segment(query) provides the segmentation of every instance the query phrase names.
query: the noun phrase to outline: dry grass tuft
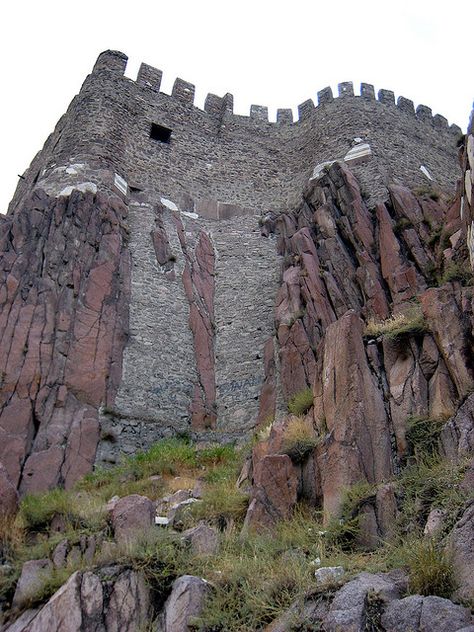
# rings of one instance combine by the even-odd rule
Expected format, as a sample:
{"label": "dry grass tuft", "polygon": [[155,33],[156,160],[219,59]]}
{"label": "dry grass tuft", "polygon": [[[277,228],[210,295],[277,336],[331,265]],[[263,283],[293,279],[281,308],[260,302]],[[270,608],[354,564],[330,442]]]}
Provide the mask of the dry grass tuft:
{"label": "dry grass tuft", "polygon": [[395,314],[383,321],[376,321],[373,319],[369,319],[365,332],[365,336],[372,337],[384,336],[391,340],[395,340],[407,335],[427,332],[429,330],[428,325],[422,313],[420,306],[415,306],[403,313]]}

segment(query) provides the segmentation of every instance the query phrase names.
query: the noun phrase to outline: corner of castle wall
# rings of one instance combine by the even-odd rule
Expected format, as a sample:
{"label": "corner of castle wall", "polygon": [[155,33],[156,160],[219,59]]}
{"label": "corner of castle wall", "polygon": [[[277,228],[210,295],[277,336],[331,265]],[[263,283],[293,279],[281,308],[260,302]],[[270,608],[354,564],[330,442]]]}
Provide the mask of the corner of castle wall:
{"label": "corner of castle wall", "polygon": [[93,73],[98,73],[104,71],[112,72],[118,75],[124,75],[126,69],[128,58],[123,52],[111,50],[107,50],[100,54],[97,59],[93,69]]}

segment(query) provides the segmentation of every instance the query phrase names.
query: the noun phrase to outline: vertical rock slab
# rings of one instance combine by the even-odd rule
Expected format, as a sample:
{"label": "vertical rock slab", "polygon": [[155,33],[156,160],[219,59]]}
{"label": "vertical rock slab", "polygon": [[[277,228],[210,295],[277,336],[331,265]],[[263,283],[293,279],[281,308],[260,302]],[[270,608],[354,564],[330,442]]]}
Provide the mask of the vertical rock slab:
{"label": "vertical rock slab", "polygon": [[341,318],[327,328],[314,387],[314,415],[317,426],[327,428],[327,437],[318,449],[318,466],[322,478],[323,506],[326,519],[338,514],[345,488],[359,481],[378,483],[388,480],[392,474],[391,438],[387,414],[377,378],[370,370],[362,338],[362,324],[358,315],[350,310]]}
{"label": "vertical rock slab", "polygon": [[454,283],[449,283],[439,288],[431,288],[422,294],[421,301],[424,315],[427,320],[451,378],[457,390],[458,397],[463,398],[474,388],[473,360],[474,346],[474,340],[471,329],[472,306],[463,302],[460,288]]}
{"label": "vertical rock slab", "polygon": [[22,491],[39,491],[59,484],[69,486],[93,467],[99,433],[98,409],[113,402],[120,378],[122,354],[127,331],[129,260],[126,244],[126,225],[127,207],[117,198],[102,194],[74,191],[67,196],[53,198],[36,189],[22,207],[2,222],[2,255],[0,262],[0,456],[14,484],[21,484]]}
{"label": "vertical rock slab", "polygon": [[164,632],[188,632],[189,629],[188,624],[191,618],[200,615],[203,609],[204,601],[210,590],[210,585],[204,580],[198,577],[186,575],[177,579],[173,585],[171,594],[165,604],[164,611],[164,623],[161,629]]}
{"label": "vertical rock slab", "polygon": [[296,470],[288,455],[272,454],[257,460],[254,464],[252,499],[244,523],[244,530],[264,531],[273,529],[278,521],[289,518],[296,503],[298,482]]}

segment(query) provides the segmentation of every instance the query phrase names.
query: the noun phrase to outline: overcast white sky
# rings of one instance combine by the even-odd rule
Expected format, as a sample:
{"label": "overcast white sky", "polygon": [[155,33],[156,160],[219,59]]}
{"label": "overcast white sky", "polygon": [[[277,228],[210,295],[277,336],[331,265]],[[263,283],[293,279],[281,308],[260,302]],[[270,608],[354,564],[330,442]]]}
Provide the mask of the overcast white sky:
{"label": "overcast white sky", "polygon": [[75,3],[64,0],[8,0],[2,4],[0,41],[3,81],[0,124],[1,152],[0,211],[5,211],[14,191],[18,174],[23,173],[90,71],[98,54],[108,48],[121,50],[129,56],[128,76],[135,78],[140,62],[144,61],[164,71],[163,90],[169,92],[176,75],[197,85],[197,105],[202,106],[207,92],[222,93],[233,92],[236,113],[248,114],[251,103],[269,106],[271,118],[277,107],[295,107],[308,98],[316,98],[316,92],[330,84],[335,91],[339,82],[353,80],[357,92],[361,81],[374,84],[376,89],[386,88],[428,106],[465,130],[474,97],[472,24],[474,16],[474,1],[454,0],[442,3],[438,0],[306,0],[302,1],[256,0],[168,0],[164,1],[81,0]]}

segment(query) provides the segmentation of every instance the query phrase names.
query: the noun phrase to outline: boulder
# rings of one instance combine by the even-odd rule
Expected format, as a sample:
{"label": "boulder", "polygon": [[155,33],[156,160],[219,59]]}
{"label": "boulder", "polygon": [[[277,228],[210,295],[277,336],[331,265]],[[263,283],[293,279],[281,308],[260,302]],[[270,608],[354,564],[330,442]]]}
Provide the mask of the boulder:
{"label": "boulder", "polygon": [[193,576],[186,575],[177,579],[173,584],[171,593],[165,604],[162,618],[162,625],[159,632],[189,632],[188,624],[192,618],[200,615],[202,611],[205,599],[210,590],[210,585],[203,579]]}
{"label": "boulder", "polygon": [[266,455],[254,464],[254,486],[252,490],[252,498],[244,522],[244,530],[262,531],[273,529],[278,521],[290,517],[297,500],[297,493],[298,481],[295,467],[292,463],[290,457],[286,455]]}
{"label": "boulder", "polygon": [[376,594],[379,598],[388,602],[401,596],[396,581],[387,574],[371,574],[364,572],[358,575],[351,581],[344,585],[336,594],[327,615],[324,620],[324,631],[329,632],[362,632],[365,628],[365,616],[368,593]]}
{"label": "boulder", "polygon": [[153,502],[146,497],[135,494],[121,498],[117,501],[111,512],[111,522],[114,532],[115,539],[118,543],[125,542],[133,538],[142,533],[154,525],[155,510]]}
{"label": "boulder", "polygon": [[133,571],[117,567],[110,567],[103,570],[103,578],[97,573],[76,571],[61,588],[40,609],[27,612],[5,630],[5,632],[85,632],[138,632],[148,623],[151,615],[149,591],[142,576]]}
{"label": "boulder", "polygon": [[423,597],[418,595],[414,595],[399,600],[395,600],[388,604],[381,617],[381,622],[385,632],[405,632],[413,630],[413,632],[457,632],[472,622],[470,611],[466,608],[455,604],[449,600],[434,596]]}
{"label": "boulder", "polygon": [[344,568],[341,566],[336,566],[334,567],[322,567],[316,570],[314,574],[315,575],[316,583],[321,586],[332,584],[336,583],[341,580],[344,575]]}
{"label": "boulder", "polygon": [[12,603],[14,608],[21,608],[28,604],[36,598],[47,580],[51,577],[52,565],[49,559],[40,559],[38,560],[32,560],[28,561],[23,564],[21,574],[17,584]]}
{"label": "boulder", "polygon": [[441,509],[435,508],[430,511],[423,532],[426,537],[434,537],[440,533],[443,527],[444,522],[446,517],[446,512]]}
{"label": "boulder", "polygon": [[216,553],[219,545],[219,538],[216,530],[205,523],[201,522],[196,526],[183,532],[182,535],[182,539],[189,544],[194,555],[212,555]]}

